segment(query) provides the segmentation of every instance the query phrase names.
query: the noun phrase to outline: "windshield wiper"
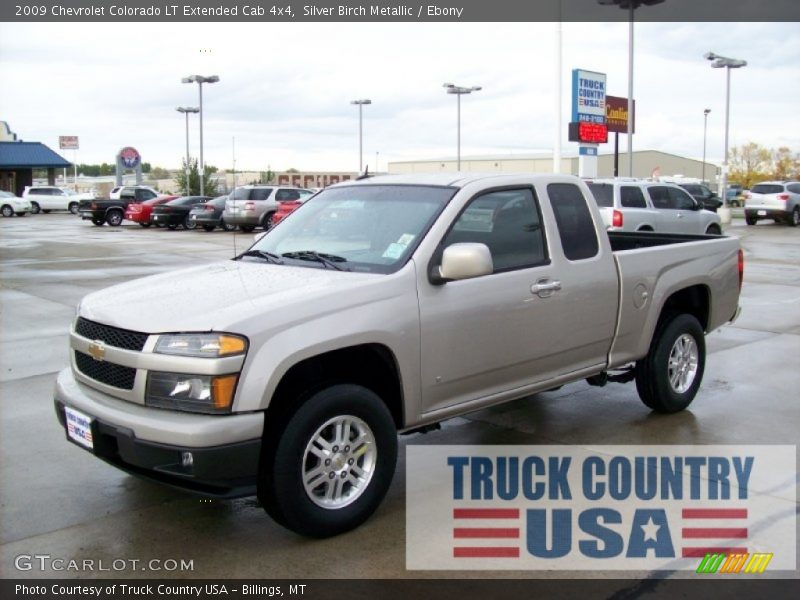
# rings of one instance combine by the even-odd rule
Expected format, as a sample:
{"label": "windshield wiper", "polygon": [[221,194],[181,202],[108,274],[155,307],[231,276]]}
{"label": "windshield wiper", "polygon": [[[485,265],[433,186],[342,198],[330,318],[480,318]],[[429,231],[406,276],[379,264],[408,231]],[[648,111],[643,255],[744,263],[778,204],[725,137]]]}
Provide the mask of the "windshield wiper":
{"label": "windshield wiper", "polygon": [[281,260],[279,256],[273,253],[261,250],[248,250],[241,254],[236,257],[237,260],[243,257],[255,257],[264,259],[273,264],[284,264],[284,261]]}
{"label": "windshield wiper", "polygon": [[346,258],[340,256],[324,253],[320,253],[313,250],[302,250],[283,253],[282,256],[287,258],[301,260],[313,261],[322,263],[326,267],[342,271],[348,271],[351,270],[337,263],[347,262]]}

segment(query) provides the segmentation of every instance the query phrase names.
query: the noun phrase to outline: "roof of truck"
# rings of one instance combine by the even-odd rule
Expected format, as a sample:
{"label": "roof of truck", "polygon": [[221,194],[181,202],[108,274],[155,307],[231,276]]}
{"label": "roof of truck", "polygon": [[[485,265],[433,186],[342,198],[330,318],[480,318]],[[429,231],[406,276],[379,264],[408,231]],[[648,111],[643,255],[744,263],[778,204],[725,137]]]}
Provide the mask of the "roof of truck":
{"label": "roof of truck", "polygon": [[476,172],[447,172],[443,173],[418,173],[374,176],[358,180],[341,182],[336,186],[385,184],[406,185],[417,185],[463,187],[468,184],[480,180],[516,177],[551,178],[565,175],[555,175],[551,173]]}

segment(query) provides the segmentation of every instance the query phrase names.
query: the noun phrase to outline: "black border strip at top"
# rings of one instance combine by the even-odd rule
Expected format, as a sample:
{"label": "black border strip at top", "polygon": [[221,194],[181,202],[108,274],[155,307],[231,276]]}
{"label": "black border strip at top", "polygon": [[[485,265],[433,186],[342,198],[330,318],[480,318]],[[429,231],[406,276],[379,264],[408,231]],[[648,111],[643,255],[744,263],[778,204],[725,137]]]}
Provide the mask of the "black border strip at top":
{"label": "black border strip at top", "polygon": [[629,10],[619,8],[633,2],[639,6],[635,11],[634,21],[645,22],[800,22],[800,0],[664,0],[654,5],[657,0],[337,0],[10,0],[0,4],[0,22],[311,22],[623,22],[629,20]]}

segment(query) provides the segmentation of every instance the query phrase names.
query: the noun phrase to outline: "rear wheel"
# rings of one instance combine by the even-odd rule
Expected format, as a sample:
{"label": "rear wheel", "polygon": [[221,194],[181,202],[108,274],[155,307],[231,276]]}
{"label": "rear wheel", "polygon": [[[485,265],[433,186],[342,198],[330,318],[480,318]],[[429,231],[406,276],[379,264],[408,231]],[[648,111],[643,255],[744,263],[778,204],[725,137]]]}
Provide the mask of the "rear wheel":
{"label": "rear wheel", "polygon": [[13,208],[9,205],[3,205],[0,209],[0,213],[4,217],[11,217],[15,214]]}
{"label": "rear wheel", "polygon": [[192,230],[196,228],[196,223],[188,214],[184,219],[183,223],[183,227],[187,230]]}
{"label": "rear wheel", "polygon": [[69,212],[74,215],[78,214],[78,210],[79,206],[77,202],[71,202],[68,207]]}
{"label": "rear wheel", "polygon": [[33,201],[31,203],[31,210],[32,214],[39,214],[41,211],[40,205],[37,202]]}
{"label": "rear wheel", "polygon": [[227,223],[223,220],[221,220],[220,223],[221,227],[226,231],[234,231],[237,227],[236,225],[232,225]]}
{"label": "rear wheel", "polygon": [[123,212],[116,210],[112,210],[107,213],[106,217],[106,221],[110,226],[115,227],[120,226],[123,220]]}
{"label": "rear wheel", "polygon": [[745,218],[746,224],[752,226],[752,225],[756,225],[757,221],[758,220],[754,217],[746,216]]}
{"label": "rear wheel", "polygon": [[673,413],[684,409],[691,403],[697,392],[703,377],[705,360],[705,344],[703,328],[695,317],[688,314],[674,314],[664,318],[657,329],[651,344],[648,355],[637,363],[635,375],[637,391],[643,403],[656,412]]}
{"label": "rear wheel", "polygon": [[313,394],[266,435],[257,494],[266,510],[277,522],[302,535],[323,538],[343,533],[360,525],[373,513],[385,495],[393,478],[397,454],[397,438],[394,422],[384,402],[372,391],[362,386],[338,383]]}
{"label": "rear wheel", "polygon": [[790,217],[789,221],[789,225],[793,227],[797,227],[800,223],[800,207],[796,206],[793,210]]}
{"label": "rear wheel", "polygon": [[240,225],[240,230],[245,233],[249,233],[253,231],[256,227],[249,225]]}
{"label": "rear wheel", "polygon": [[718,224],[712,224],[710,225],[709,225],[706,231],[707,236],[708,235],[721,235],[721,230]]}

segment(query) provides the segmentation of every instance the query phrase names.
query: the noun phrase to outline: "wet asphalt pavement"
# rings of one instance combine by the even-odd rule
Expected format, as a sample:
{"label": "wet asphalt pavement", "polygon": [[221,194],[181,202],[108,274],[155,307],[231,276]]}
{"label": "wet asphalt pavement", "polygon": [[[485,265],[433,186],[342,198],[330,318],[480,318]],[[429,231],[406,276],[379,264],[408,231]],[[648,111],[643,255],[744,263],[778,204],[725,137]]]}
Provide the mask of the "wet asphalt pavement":
{"label": "wet asphalt pavement", "polygon": [[[337,538],[320,541],[303,539],[273,523],[253,498],[224,502],[203,500],[128,476],[66,441],[53,411],[52,395],[56,373],[67,364],[67,332],[78,302],[85,294],[132,278],[231,257],[251,244],[254,234],[148,229],[126,223],[122,228],[96,227],[68,214],[52,214],[0,219],[0,576],[5,577],[360,578],[483,577],[570,577],[576,574],[551,572],[418,572],[405,569],[405,444],[798,444],[800,417],[800,230],[765,222],[750,228],[737,218],[726,232],[741,239],[747,258],[740,319],[709,335],[706,373],[700,392],[688,411],[669,416],[652,414],[638,399],[634,384],[590,387],[583,382],[451,420],[438,432],[401,438],[400,457],[394,483],[377,513],[362,528]],[[44,569],[16,570],[14,557],[34,554],[99,561],[168,559],[193,561],[193,571],[142,571],[138,565],[102,572],[67,573]],[[611,594],[620,583],[598,580],[597,589]],[[596,572],[581,576],[607,578],[612,575]],[[784,526],[796,528],[796,519],[790,516]],[[616,574],[643,577],[648,573]]]}

